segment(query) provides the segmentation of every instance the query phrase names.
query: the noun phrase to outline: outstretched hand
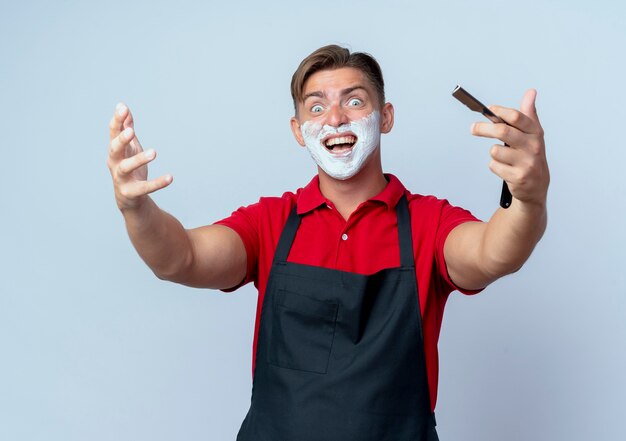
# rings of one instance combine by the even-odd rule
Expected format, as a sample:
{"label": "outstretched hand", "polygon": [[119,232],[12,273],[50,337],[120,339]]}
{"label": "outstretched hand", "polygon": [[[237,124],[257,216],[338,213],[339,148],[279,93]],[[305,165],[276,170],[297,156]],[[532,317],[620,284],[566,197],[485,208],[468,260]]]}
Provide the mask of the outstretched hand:
{"label": "outstretched hand", "polygon": [[506,181],[513,197],[522,202],[538,204],[545,204],[550,177],[545,152],[544,132],[539,120],[535,105],[537,93],[536,89],[529,89],[524,95],[519,110],[498,106],[489,106],[490,110],[508,124],[478,122],[473,125],[471,131],[473,135],[498,139],[509,145],[509,147],[499,144],[493,145],[490,151],[492,159],[489,165],[491,171]]}
{"label": "outstretched hand", "polygon": [[148,180],[148,163],[155,159],[157,153],[152,149],[144,151],[135,133],[132,114],[126,105],[119,103],[116,107],[114,114],[109,123],[110,143],[107,164],[112,176],[117,204],[120,211],[139,207],[146,199],[148,194],[168,186],[173,180],[172,175],[165,175],[152,180]]}

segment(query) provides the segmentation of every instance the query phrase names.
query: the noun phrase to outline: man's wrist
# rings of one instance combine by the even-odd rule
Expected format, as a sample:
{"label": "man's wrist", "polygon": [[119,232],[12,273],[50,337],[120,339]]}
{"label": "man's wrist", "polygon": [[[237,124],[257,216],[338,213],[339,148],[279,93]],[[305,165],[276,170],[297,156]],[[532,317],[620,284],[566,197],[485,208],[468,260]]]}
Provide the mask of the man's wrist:
{"label": "man's wrist", "polygon": [[527,200],[523,201],[521,200],[515,199],[511,206],[516,206],[517,210],[518,210],[525,215],[535,217],[544,215],[547,211],[547,198],[544,196],[543,198],[536,200]]}
{"label": "man's wrist", "polygon": [[135,228],[145,228],[151,223],[150,220],[154,217],[155,209],[159,209],[149,196],[145,196],[144,200],[143,200],[135,206],[120,208],[120,212],[121,212],[127,225],[127,226]]}

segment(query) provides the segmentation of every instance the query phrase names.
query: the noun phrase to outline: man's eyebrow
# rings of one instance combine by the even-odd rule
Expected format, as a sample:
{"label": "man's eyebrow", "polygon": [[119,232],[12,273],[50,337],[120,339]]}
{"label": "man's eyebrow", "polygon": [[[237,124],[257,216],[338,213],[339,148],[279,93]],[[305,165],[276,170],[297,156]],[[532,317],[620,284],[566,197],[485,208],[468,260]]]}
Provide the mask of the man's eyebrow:
{"label": "man's eyebrow", "polygon": [[325,94],[323,92],[319,91],[314,91],[307,94],[303,97],[303,101],[305,101],[309,98],[311,97],[315,97],[324,98],[325,96]]}
{"label": "man's eyebrow", "polygon": [[359,85],[357,85],[349,88],[347,88],[342,90],[341,94],[342,96],[350,94],[354,91],[357,90],[363,90],[367,93],[367,89],[363,86]]}
{"label": "man's eyebrow", "polygon": [[[356,90],[363,90],[367,93],[367,89],[363,86],[359,85],[355,85],[355,86],[347,88],[342,90],[340,94],[343,96],[347,95],[355,91]],[[307,94],[303,96],[303,102],[307,100],[308,98],[313,97],[325,98],[325,94],[321,91],[314,91]]]}

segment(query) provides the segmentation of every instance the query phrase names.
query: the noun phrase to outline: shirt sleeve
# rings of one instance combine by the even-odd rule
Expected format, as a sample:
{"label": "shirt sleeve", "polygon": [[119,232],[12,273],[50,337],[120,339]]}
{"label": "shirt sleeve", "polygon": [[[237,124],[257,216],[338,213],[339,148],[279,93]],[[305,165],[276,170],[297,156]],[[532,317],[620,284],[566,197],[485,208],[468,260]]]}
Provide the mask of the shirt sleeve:
{"label": "shirt sleeve", "polygon": [[443,200],[441,215],[436,237],[436,260],[439,273],[444,282],[448,285],[451,290],[457,290],[464,294],[469,295],[476,294],[482,291],[482,289],[474,290],[467,290],[456,285],[450,278],[444,256],[444,248],[445,242],[450,232],[456,227],[466,222],[482,222],[469,211],[462,208],[451,205],[447,200]]}
{"label": "shirt sleeve", "polygon": [[217,225],[222,225],[232,229],[239,235],[245,247],[247,256],[247,265],[246,274],[243,280],[234,287],[221,290],[225,292],[231,292],[256,279],[260,246],[259,229],[259,220],[261,208],[259,202],[245,207],[241,207],[235,211],[228,217],[214,223]]}

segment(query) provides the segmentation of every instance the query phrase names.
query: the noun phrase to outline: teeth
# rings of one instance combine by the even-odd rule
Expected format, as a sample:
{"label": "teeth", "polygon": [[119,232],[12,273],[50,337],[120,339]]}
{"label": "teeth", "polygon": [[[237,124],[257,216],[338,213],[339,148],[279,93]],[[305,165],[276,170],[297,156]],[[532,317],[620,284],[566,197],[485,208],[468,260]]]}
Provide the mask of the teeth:
{"label": "teeth", "polygon": [[356,138],[353,136],[347,136],[345,137],[338,137],[329,139],[326,143],[326,146],[329,147],[339,144],[353,144],[356,142]]}

